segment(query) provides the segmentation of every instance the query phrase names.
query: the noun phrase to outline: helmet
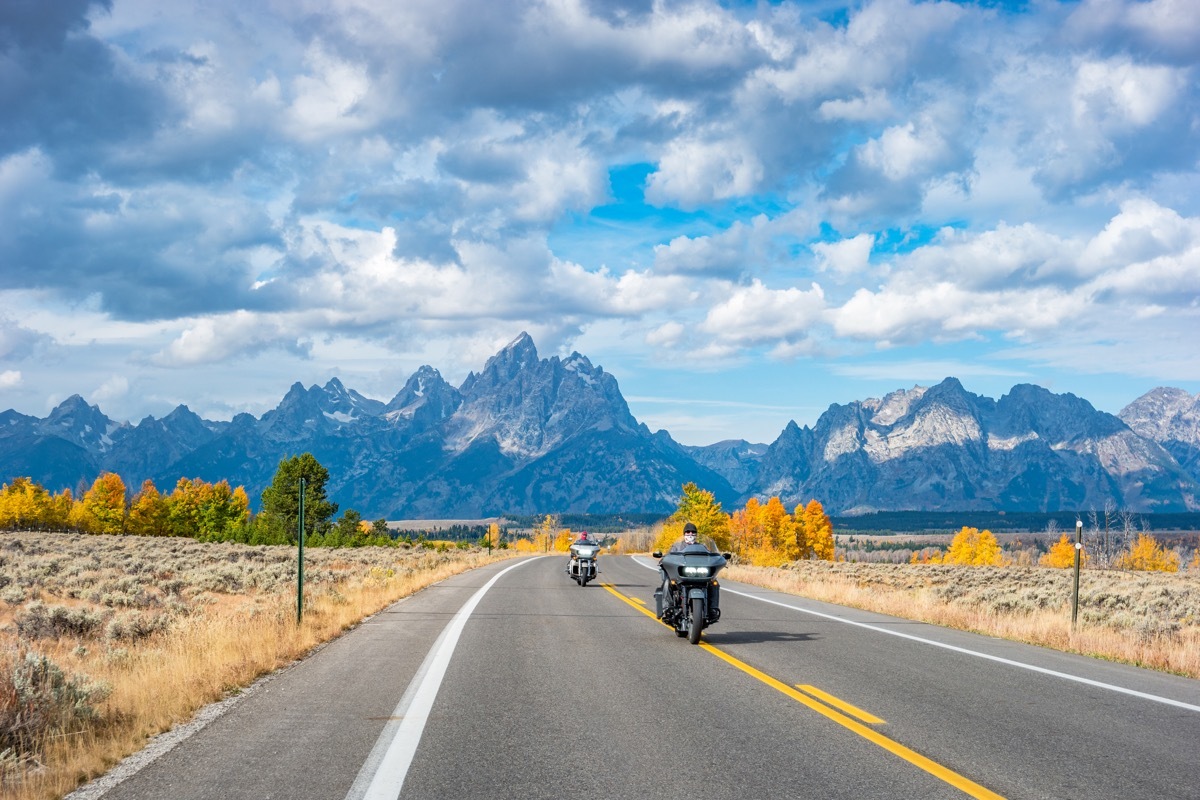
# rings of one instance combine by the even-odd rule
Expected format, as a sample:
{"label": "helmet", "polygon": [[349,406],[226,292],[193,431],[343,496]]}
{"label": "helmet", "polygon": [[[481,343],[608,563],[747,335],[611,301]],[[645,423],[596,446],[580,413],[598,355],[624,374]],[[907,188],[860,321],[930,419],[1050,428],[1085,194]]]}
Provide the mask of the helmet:
{"label": "helmet", "polygon": [[690,523],[685,524],[683,534],[685,542],[689,544],[695,543],[697,536],[697,530],[695,525],[689,522]]}
{"label": "helmet", "polygon": [[695,534],[698,532],[696,527],[693,523],[689,522],[685,524],[683,529],[684,533],[690,533]]}
{"label": "helmet", "polygon": [[579,537],[579,541],[587,541],[588,537],[588,535],[586,531],[584,531],[580,533]]}

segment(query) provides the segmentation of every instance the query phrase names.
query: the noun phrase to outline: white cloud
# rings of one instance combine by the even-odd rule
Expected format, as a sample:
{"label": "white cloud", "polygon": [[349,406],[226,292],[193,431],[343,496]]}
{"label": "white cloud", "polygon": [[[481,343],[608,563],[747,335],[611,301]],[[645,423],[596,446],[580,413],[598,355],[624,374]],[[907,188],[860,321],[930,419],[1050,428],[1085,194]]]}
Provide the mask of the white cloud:
{"label": "white cloud", "polygon": [[733,278],[761,262],[765,246],[764,240],[770,236],[773,227],[765,215],[758,215],[748,223],[736,222],[726,230],[716,234],[692,237],[684,236],[675,237],[667,245],[654,245],[655,269],[668,273],[703,275]]}
{"label": "white cloud", "polygon": [[859,155],[863,164],[878,171],[888,180],[900,181],[915,176],[922,176],[945,159],[948,152],[947,143],[936,128],[926,123],[919,128],[911,121],[902,125],[890,127],[878,138],[871,141],[859,148]]}
{"label": "white cloud", "polygon": [[1144,198],[1131,198],[1122,204],[1120,212],[1094,237],[1088,242],[1081,255],[1081,262],[1092,272],[1118,269],[1132,263],[1148,261],[1160,256],[1169,256],[1181,254],[1200,246],[1200,218],[1184,219],[1175,211]]}
{"label": "white cloud", "polygon": [[1187,84],[1187,75],[1183,71],[1160,65],[1146,66],[1133,63],[1127,56],[1102,62],[1085,60],[1077,69],[1072,100],[1076,124],[1083,129],[1094,126],[1107,131],[1119,131],[1131,128],[1143,128],[1153,123],[1176,102],[1180,93]]}
{"label": "white cloud", "polygon": [[749,286],[733,288],[728,297],[710,308],[701,328],[715,340],[745,346],[783,341],[794,341],[808,337],[811,328],[823,323],[826,305],[824,293],[820,286],[814,283],[808,291],[793,287],[785,289],[771,289],[755,279]]}
{"label": "white cloud", "polygon": [[287,132],[298,139],[310,140],[367,129],[374,119],[370,111],[371,80],[365,67],[341,59],[331,53],[319,42],[314,42],[305,58],[309,71],[294,77],[291,82],[291,99],[287,112]]}
{"label": "white cloud", "polygon": [[727,140],[715,141],[679,140],[671,143],[659,161],[658,168],[647,180],[646,197],[648,201],[657,205],[669,206],[678,203],[686,207],[753,193],[764,176],[764,168],[752,149],[740,142]]}
{"label": "white cloud", "polygon": [[875,235],[864,232],[852,238],[833,242],[818,242],[811,246],[818,259],[818,268],[842,276],[853,276],[867,270],[871,251],[875,242]]}
{"label": "white cloud", "polygon": [[229,314],[213,316],[192,321],[166,348],[154,356],[152,360],[158,366],[179,368],[213,363],[254,355],[265,349],[283,349],[295,352],[302,352],[308,346],[299,339],[307,333],[301,319],[252,314],[243,310]]}
{"label": "white cloud", "polygon": [[126,377],[118,375],[113,375],[100,386],[91,393],[91,398],[94,403],[98,403],[119,400],[123,398],[128,394],[129,388],[129,381]]}
{"label": "white cloud", "polygon": [[836,122],[874,122],[886,120],[895,114],[895,108],[885,93],[879,89],[869,88],[859,95],[844,99],[840,98],[822,102],[817,111],[818,116],[824,120]]}
{"label": "white cloud", "polygon": [[674,348],[680,345],[685,339],[686,329],[682,323],[675,321],[668,321],[647,333],[645,337],[646,343],[656,348]]}
{"label": "white cloud", "polygon": [[21,385],[22,381],[22,375],[20,371],[16,370],[6,370],[0,373],[0,389],[11,389]]}

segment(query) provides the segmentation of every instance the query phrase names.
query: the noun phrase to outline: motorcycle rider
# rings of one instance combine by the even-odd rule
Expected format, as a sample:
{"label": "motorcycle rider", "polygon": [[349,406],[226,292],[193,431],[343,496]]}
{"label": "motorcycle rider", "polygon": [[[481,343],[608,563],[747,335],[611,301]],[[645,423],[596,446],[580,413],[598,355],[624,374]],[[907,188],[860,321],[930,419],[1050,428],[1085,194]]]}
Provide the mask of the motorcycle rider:
{"label": "motorcycle rider", "polygon": [[[567,569],[568,573],[574,575],[576,572],[578,558],[574,546],[569,548],[570,559],[569,565]],[[574,544],[579,544],[588,545],[593,543],[588,538],[587,531],[581,531],[578,538]]]}
{"label": "motorcycle rider", "polygon": [[687,547],[698,543],[698,531],[696,527],[693,523],[689,522],[684,525],[683,534],[681,538],[675,540],[670,546],[668,552],[678,553],[683,551]]}
{"label": "motorcycle rider", "polygon": [[[698,542],[698,531],[694,523],[688,522],[684,525],[682,538],[672,543],[668,552],[683,552],[685,548]],[[660,591],[663,604],[675,605],[670,600],[670,581],[666,572],[660,565],[661,585]]]}

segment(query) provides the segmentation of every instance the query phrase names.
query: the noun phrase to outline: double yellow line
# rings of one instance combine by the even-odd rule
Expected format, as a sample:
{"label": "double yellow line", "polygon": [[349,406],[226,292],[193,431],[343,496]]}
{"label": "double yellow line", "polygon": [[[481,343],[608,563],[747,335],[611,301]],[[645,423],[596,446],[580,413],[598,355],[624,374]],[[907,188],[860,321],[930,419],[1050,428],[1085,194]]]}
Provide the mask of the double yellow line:
{"label": "double yellow line", "polygon": [[[727,653],[705,642],[697,645],[702,649],[827,718],[962,791],[970,797],[991,800],[1003,800],[1002,796],[995,793],[891,739],[864,724],[882,724],[884,721],[812,686],[797,684],[806,694],[760,671]],[[602,587],[637,610],[658,621],[654,613],[644,607],[641,601],[625,595],[606,583],[601,583]],[[815,697],[825,701],[820,703]]]}

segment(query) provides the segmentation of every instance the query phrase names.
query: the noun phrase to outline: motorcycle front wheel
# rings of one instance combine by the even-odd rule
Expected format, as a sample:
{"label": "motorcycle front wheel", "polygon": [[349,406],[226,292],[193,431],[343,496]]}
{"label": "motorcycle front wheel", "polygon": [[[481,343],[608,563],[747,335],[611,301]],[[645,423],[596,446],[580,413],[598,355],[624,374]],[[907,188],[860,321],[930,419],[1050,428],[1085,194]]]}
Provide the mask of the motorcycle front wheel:
{"label": "motorcycle front wheel", "polygon": [[694,598],[690,600],[691,611],[688,632],[688,639],[691,644],[698,644],[702,633],[705,618],[704,601],[699,598]]}

